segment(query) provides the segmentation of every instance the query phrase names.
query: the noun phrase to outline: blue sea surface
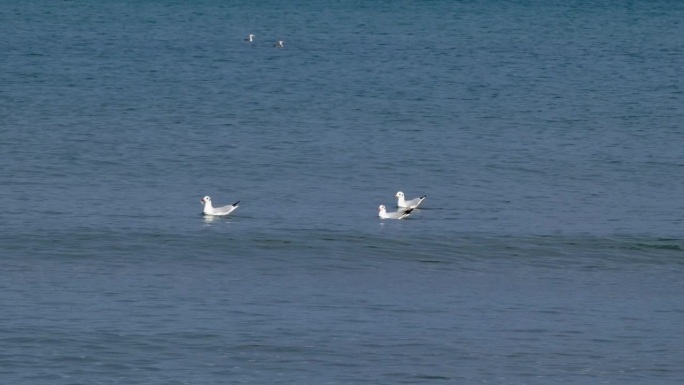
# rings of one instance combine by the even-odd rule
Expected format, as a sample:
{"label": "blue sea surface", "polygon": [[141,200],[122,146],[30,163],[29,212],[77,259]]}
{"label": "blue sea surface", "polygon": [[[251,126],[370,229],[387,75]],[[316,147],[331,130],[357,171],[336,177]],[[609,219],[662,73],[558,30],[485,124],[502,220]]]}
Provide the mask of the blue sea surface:
{"label": "blue sea surface", "polygon": [[[458,1],[386,2],[336,1],[304,2],[56,1],[0,2],[0,240],[0,382],[14,385],[69,384],[622,384],[676,384],[684,380],[684,237],[684,99],[681,68],[684,61],[684,4],[676,1]],[[402,190],[410,198],[427,195],[425,202],[404,221],[380,220],[376,211],[380,203],[395,211],[395,192]],[[209,194],[216,206],[241,201],[239,209],[227,218],[203,217],[200,199]]]}

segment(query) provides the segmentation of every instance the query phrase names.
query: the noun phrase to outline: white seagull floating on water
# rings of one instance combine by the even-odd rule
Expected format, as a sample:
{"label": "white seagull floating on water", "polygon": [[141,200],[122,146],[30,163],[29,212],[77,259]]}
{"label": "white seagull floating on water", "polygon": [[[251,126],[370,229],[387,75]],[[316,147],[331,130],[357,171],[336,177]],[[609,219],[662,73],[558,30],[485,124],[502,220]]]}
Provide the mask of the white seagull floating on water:
{"label": "white seagull floating on water", "polygon": [[401,208],[409,208],[413,209],[418,207],[426,197],[426,195],[424,195],[418,198],[415,198],[409,201],[406,201],[404,197],[404,193],[400,191],[394,196],[398,198],[397,206]]}
{"label": "white seagull floating on water", "polygon": [[413,210],[412,208],[408,209],[399,210],[399,211],[387,213],[385,205],[381,205],[378,207],[379,215],[378,213],[379,218],[384,219],[401,219],[405,218],[409,216]]}
{"label": "white seagull floating on water", "polygon": [[204,205],[203,214],[208,215],[220,216],[224,216],[229,214],[239,207],[238,205],[240,201],[238,201],[233,204],[215,208],[212,205],[210,196],[206,196],[200,200]]}
{"label": "white seagull floating on water", "polygon": [[280,40],[274,45],[274,47],[279,48],[284,48],[284,41]]}
{"label": "white seagull floating on water", "polygon": [[254,40],[255,35],[253,34],[249,34],[247,38],[243,39],[248,42],[253,42]]}

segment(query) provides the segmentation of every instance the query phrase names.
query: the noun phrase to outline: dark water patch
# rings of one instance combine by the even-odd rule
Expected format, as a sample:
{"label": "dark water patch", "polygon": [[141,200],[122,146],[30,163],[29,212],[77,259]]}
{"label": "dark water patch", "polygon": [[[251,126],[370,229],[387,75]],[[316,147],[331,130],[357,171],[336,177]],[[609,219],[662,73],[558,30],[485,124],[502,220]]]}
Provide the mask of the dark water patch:
{"label": "dark water patch", "polygon": [[649,249],[664,250],[679,251],[683,250],[680,244],[652,244],[638,243],[635,247],[636,250]]}

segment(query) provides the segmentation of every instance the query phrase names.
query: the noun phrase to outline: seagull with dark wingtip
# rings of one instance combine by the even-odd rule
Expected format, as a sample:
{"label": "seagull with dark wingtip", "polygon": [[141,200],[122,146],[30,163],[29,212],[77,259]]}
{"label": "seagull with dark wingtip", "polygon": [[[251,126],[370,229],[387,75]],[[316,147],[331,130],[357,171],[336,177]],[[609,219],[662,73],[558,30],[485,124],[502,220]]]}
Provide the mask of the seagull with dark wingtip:
{"label": "seagull with dark wingtip", "polygon": [[401,209],[395,212],[387,212],[385,205],[380,205],[378,208],[378,214],[379,218],[384,219],[403,219],[409,216],[414,209]]}
{"label": "seagull with dark wingtip", "polygon": [[395,196],[396,197],[398,198],[397,207],[404,208],[409,208],[413,209],[418,207],[426,197],[426,195],[407,201],[406,202],[404,194],[402,191],[398,191]]}
{"label": "seagull with dark wingtip", "polygon": [[220,216],[224,216],[228,215],[238,208],[239,200],[233,204],[214,208],[212,205],[210,196],[206,196],[200,200],[204,205],[203,214],[205,215]]}

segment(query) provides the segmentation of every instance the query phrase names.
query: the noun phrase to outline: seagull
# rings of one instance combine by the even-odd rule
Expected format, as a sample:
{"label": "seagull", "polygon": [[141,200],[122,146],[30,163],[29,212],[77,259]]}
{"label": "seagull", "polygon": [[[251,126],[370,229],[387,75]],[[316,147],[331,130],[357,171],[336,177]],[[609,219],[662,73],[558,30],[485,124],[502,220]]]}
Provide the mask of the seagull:
{"label": "seagull", "polygon": [[284,41],[280,40],[274,45],[274,47],[279,48],[284,48]]}
{"label": "seagull", "polygon": [[408,217],[413,210],[412,208],[396,211],[398,212],[392,212],[388,213],[386,212],[386,208],[383,204],[378,207],[379,215],[378,213],[379,218],[384,219],[402,219]]}
{"label": "seagull", "polygon": [[205,215],[224,216],[229,214],[239,207],[238,205],[240,201],[235,202],[234,204],[215,208],[212,205],[210,196],[206,196],[200,200],[204,205],[203,214]]}
{"label": "seagull", "polygon": [[426,195],[424,195],[418,198],[413,199],[409,201],[405,201],[403,192],[400,191],[394,196],[398,198],[397,206],[401,208],[409,208],[413,209],[418,207],[426,197]]}
{"label": "seagull", "polygon": [[247,38],[243,39],[248,42],[253,42],[254,40],[255,35],[253,34],[249,34]]}

